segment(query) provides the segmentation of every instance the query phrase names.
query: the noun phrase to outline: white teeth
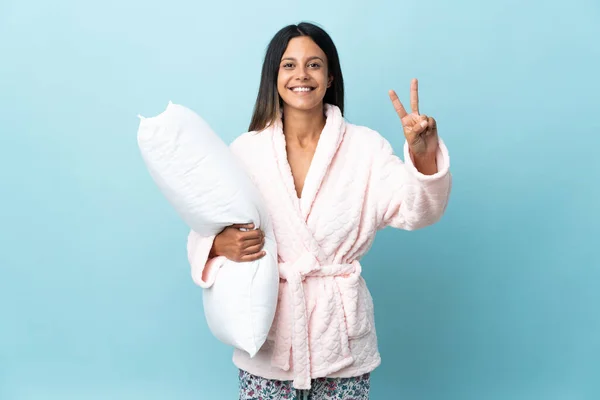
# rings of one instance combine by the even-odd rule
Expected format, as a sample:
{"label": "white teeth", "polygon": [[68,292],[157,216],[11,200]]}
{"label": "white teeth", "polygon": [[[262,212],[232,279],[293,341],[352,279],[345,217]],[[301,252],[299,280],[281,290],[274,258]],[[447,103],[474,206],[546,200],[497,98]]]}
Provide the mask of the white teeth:
{"label": "white teeth", "polygon": [[309,87],[297,87],[292,89],[295,92],[308,92],[314,89],[311,88]]}

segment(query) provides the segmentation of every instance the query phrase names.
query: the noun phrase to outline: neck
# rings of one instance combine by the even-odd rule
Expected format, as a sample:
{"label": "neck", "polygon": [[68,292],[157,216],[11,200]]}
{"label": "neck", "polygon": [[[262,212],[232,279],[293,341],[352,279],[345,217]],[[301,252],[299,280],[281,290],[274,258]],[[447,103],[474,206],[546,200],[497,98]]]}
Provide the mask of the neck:
{"label": "neck", "polygon": [[302,147],[305,147],[318,140],[326,122],[323,105],[321,105],[310,110],[303,110],[293,109],[284,105],[283,131],[286,139],[294,141]]}

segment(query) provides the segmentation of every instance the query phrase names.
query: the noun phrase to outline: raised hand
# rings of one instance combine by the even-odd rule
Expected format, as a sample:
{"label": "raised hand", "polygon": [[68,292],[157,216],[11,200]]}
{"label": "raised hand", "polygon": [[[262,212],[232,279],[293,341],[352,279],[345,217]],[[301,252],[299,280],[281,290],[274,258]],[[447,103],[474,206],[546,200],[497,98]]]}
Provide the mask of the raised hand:
{"label": "raised hand", "polygon": [[438,148],[438,136],[436,123],[435,119],[419,113],[418,79],[413,79],[411,83],[410,94],[410,98],[411,114],[407,112],[398,97],[395,91],[390,90],[389,95],[393,105],[401,121],[406,139],[412,156],[420,158],[423,157],[434,159]]}

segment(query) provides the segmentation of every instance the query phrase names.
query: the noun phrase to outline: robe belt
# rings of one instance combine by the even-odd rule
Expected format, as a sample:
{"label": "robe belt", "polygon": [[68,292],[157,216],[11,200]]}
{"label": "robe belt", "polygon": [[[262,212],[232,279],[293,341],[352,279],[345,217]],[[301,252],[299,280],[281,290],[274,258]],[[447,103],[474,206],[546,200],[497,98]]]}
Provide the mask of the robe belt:
{"label": "robe belt", "polygon": [[[311,379],[311,370],[308,325],[308,317],[307,302],[304,291],[303,282],[306,277],[334,277],[361,272],[361,267],[358,261],[348,264],[342,264],[320,265],[317,259],[311,253],[305,253],[296,261],[292,263],[285,262],[279,264],[280,278],[286,281],[289,288],[289,298],[281,298],[281,308],[288,308],[281,314],[276,326],[277,332],[272,360],[272,365],[286,371],[290,369],[290,352],[292,358],[295,378],[292,386],[298,389],[310,389]],[[348,343],[348,329],[344,329],[339,332],[341,343]]]}

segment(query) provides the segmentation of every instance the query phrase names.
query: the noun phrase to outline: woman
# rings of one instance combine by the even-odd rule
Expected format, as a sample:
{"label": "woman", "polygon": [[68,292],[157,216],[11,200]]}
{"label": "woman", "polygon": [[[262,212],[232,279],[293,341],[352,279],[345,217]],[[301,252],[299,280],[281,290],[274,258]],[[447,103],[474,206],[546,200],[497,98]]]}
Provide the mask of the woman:
{"label": "woman", "polygon": [[[400,118],[406,140],[403,162],[394,154],[388,141],[375,131],[346,122],[343,117],[344,101],[343,79],[336,48],[328,34],[315,25],[304,23],[285,27],[275,35],[267,49],[258,96],[249,130],[231,143],[231,150],[239,158],[263,196],[272,217],[277,244],[281,281],[277,312],[268,340],[254,359],[238,349],[234,354],[234,363],[240,370],[240,399],[368,399],[369,375],[380,363],[375,327],[372,298],[362,277],[360,259],[370,247],[377,231],[387,226],[410,230],[427,226],[439,220],[447,205],[451,184],[447,149],[438,137],[435,119],[419,113],[417,80],[411,82],[411,113],[407,112],[394,92],[390,90],[390,98]],[[215,237],[201,237],[192,230],[187,243],[194,281],[204,288],[213,284],[222,257],[237,261],[253,261],[263,256],[264,233],[250,225],[232,225]]]}

